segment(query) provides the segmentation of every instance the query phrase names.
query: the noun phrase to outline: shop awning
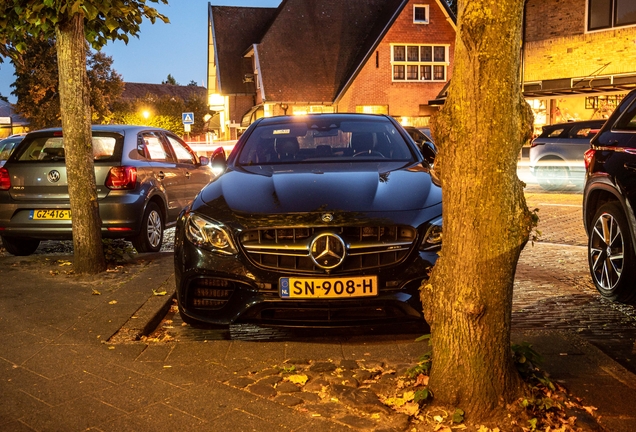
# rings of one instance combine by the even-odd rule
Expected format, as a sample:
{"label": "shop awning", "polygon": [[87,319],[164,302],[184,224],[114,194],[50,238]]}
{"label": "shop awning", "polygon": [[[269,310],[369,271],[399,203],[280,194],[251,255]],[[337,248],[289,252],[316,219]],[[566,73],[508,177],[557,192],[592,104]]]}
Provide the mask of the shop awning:
{"label": "shop awning", "polygon": [[636,74],[626,74],[624,75],[608,75],[592,77],[576,77],[528,82],[524,83],[523,88],[523,93],[526,98],[537,98],[570,95],[582,95],[600,93],[612,93],[631,90],[636,88]]}

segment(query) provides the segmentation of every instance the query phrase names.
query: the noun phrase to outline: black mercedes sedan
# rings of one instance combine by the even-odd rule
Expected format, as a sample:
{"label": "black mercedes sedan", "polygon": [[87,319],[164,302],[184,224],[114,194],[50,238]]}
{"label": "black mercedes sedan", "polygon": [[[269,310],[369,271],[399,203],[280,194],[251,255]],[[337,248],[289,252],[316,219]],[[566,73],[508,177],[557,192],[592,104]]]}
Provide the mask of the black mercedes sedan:
{"label": "black mercedes sedan", "polygon": [[221,151],[212,156],[212,165],[223,169],[223,173],[202,190],[192,204],[184,209],[178,219],[175,240],[175,263],[177,294],[180,314],[186,323],[227,325],[246,322],[282,326],[355,326],[423,319],[418,287],[435,263],[442,239],[442,213],[441,190],[433,181],[430,167],[402,127],[392,117],[360,114],[318,114],[314,115],[260,118],[245,131],[227,160]]}

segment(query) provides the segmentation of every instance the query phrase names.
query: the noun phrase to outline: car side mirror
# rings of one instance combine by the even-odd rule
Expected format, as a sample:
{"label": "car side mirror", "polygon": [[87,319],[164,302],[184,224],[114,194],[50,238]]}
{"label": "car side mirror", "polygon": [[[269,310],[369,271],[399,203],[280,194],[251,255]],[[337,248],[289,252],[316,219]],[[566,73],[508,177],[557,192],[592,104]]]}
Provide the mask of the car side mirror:
{"label": "car side mirror", "polygon": [[213,151],[211,161],[211,165],[213,172],[221,174],[227,168],[227,164],[225,154],[223,147],[219,147]]}
{"label": "car side mirror", "polygon": [[208,157],[204,156],[200,156],[199,159],[199,163],[202,167],[203,166],[209,165],[210,161],[210,160]]}
{"label": "car side mirror", "polygon": [[424,158],[432,168],[434,164],[437,153],[437,148],[436,150],[434,143],[425,141],[417,144]]}

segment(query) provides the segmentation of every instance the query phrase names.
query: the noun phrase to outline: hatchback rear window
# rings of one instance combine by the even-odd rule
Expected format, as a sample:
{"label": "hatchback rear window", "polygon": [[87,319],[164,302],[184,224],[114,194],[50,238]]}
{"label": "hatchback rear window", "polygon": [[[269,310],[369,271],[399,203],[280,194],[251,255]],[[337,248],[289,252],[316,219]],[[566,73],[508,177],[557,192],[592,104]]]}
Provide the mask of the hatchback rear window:
{"label": "hatchback rear window", "polygon": [[[64,138],[61,136],[37,136],[27,140],[20,149],[20,153],[17,157],[17,161],[56,161],[65,159]],[[95,161],[115,159],[121,151],[120,137],[112,135],[95,135],[92,139],[93,152]]]}

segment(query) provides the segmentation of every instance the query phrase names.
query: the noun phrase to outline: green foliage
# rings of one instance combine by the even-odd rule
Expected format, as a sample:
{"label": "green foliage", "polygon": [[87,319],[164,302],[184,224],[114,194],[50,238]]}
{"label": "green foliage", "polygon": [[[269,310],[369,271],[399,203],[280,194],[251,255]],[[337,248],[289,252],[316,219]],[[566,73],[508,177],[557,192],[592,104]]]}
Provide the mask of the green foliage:
{"label": "green foliage", "polygon": [[[50,39],[32,39],[25,52],[16,54],[12,60],[15,67],[16,80],[12,85],[14,89],[13,93],[18,99],[15,109],[30,121],[31,130],[61,125],[58,67],[55,43]],[[123,90],[123,82],[120,75],[111,69],[112,63],[112,58],[102,53],[87,51],[87,74],[90,84],[90,95],[93,123],[107,123],[112,115],[110,108],[111,103],[118,98]]]}
{"label": "green foliage", "polygon": [[524,380],[528,380],[529,378],[536,377],[538,372],[538,366],[542,363],[543,359],[539,353],[532,349],[532,345],[526,342],[523,342],[519,344],[512,344],[511,349],[515,366]]}
{"label": "green foliage", "polygon": [[165,81],[162,82],[162,84],[175,85],[179,85],[174,77],[170,74],[169,73]]}
{"label": "green foliage", "polygon": [[404,374],[409,378],[414,378],[422,374],[428,374],[432,363],[432,352],[428,352],[419,357],[418,364],[408,369]]}
{"label": "green foliage", "polygon": [[109,41],[122,40],[127,43],[130,35],[137,38],[143,18],[149,19],[153,24],[158,19],[169,24],[168,18],[158,13],[156,9],[148,6],[146,2],[168,4],[168,0],[8,0],[4,0],[0,8],[0,56],[6,57],[16,53],[26,52],[31,37],[54,38],[56,27],[64,27],[77,13],[84,16],[84,30],[85,38],[92,47],[99,50]]}
{"label": "green foliage", "polygon": [[427,388],[423,388],[425,389],[420,389],[415,391],[414,397],[413,401],[416,403],[419,403],[424,401],[429,398],[430,395],[431,397],[431,391]]}
{"label": "green foliage", "polygon": [[452,417],[452,421],[455,423],[462,423],[464,420],[464,416],[465,414],[463,410],[457,407]]}
{"label": "green foliage", "polygon": [[107,263],[116,264],[122,264],[127,262],[135,253],[135,249],[131,245],[131,244],[122,239],[102,239],[102,242],[105,259]]}
{"label": "green foliage", "polygon": [[295,365],[291,365],[287,367],[287,366],[282,367],[281,370],[282,373],[292,373],[296,371],[296,369]]}
{"label": "green foliage", "polygon": [[[207,111],[204,95],[200,95],[193,92],[187,100],[168,96],[158,97],[152,94],[148,94],[132,101],[119,101],[113,107],[112,123],[121,124],[130,124],[160,127],[171,131],[181,136],[184,132],[182,117],[183,112],[194,112],[195,123],[192,127],[192,134],[204,133],[204,125],[203,118]],[[150,114],[147,118],[142,115],[145,110]]]}

